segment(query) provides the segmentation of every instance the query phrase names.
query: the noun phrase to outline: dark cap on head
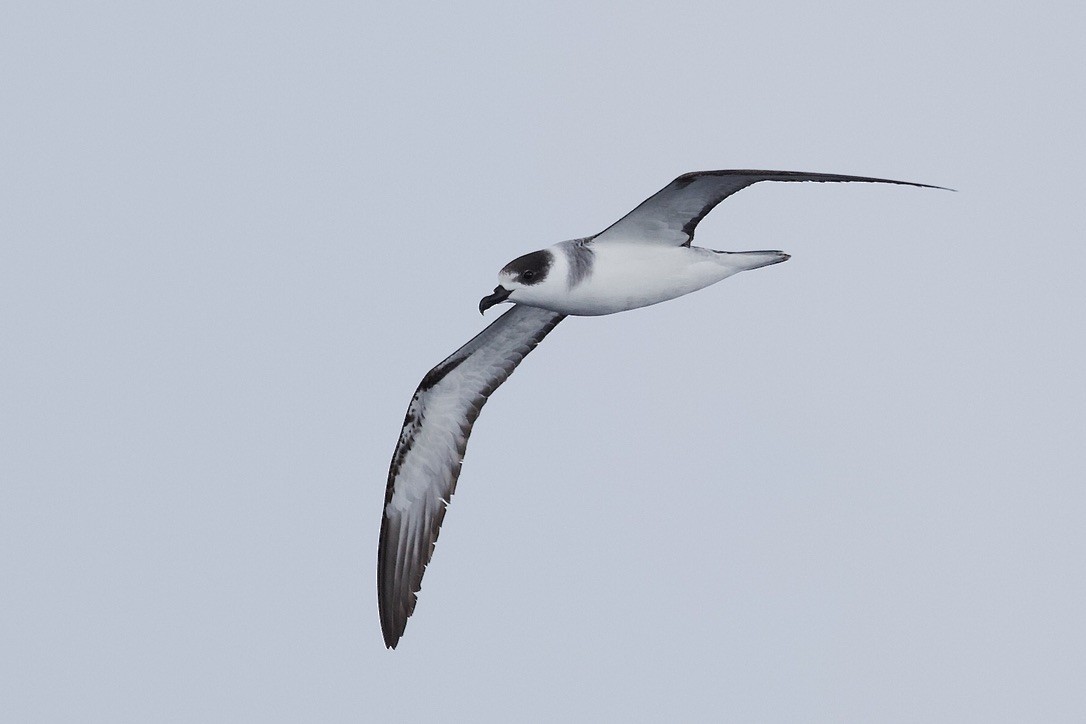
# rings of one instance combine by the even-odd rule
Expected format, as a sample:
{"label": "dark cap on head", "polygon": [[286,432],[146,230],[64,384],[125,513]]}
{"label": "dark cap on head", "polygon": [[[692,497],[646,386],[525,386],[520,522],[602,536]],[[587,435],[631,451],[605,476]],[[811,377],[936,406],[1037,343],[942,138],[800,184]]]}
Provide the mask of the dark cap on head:
{"label": "dark cap on head", "polygon": [[529,286],[542,282],[547,276],[549,270],[553,264],[554,258],[552,252],[545,250],[540,250],[522,256],[512,261],[502,269],[502,274],[510,274],[516,282]]}

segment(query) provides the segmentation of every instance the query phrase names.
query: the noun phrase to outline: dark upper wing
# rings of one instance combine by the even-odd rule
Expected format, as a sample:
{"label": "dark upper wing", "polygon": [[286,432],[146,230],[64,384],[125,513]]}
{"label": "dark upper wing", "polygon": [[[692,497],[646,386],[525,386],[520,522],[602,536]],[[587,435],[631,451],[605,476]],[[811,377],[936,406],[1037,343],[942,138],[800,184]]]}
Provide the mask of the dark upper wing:
{"label": "dark upper wing", "polygon": [[855,176],[783,171],[741,170],[719,170],[687,173],[677,178],[617,222],[593,238],[591,243],[596,244],[612,241],[640,241],[679,246],[688,246],[701,219],[724,199],[738,191],[760,181],[862,182],[899,184],[928,188],[943,188],[924,184]]}
{"label": "dark upper wing", "polygon": [[472,426],[489,395],[506,380],[523,358],[561,321],[564,315],[518,304],[432,370],[423,379],[410,402],[401,434],[390,466],[379,542],[377,578],[379,611],[385,644],[394,649],[416,604],[423,574],[432,554],[448,502],[454,491]]}

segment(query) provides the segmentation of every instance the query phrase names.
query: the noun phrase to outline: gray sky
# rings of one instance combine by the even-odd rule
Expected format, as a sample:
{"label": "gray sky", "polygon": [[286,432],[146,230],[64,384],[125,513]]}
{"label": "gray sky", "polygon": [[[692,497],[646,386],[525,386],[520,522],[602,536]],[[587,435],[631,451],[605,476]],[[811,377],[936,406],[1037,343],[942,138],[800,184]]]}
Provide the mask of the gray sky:
{"label": "gray sky", "polygon": [[[0,611],[0,719],[11,721],[699,720],[868,722],[1081,721],[1086,717],[1086,535],[1086,345],[1083,328],[1086,12],[1077,4],[766,4],[705,2],[637,10],[617,5],[369,7],[355,3],[4,4],[0,18]],[[699,228],[696,244],[720,249],[781,248],[794,258],[662,306],[562,324],[492,399],[479,422],[417,611],[397,652],[383,649],[373,589],[377,536],[388,464],[411,392],[426,371],[485,325],[475,308],[506,261],[551,242],[598,232],[681,172],[718,168],[773,168],[872,175],[951,186],[959,193],[869,185],[761,184],[726,201]]]}

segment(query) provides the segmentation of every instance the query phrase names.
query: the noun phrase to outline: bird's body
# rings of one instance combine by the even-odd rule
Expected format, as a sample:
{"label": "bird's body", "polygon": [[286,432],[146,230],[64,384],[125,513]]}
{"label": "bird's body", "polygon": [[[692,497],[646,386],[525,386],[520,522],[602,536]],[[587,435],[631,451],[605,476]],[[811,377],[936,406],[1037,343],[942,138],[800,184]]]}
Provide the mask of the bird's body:
{"label": "bird's body", "polygon": [[521,289],[517,298],[518,303],[527,304],[568,315],[599,316],[651,305],[676,298],[716,283],[738,272],[785,261],[789,256],[779,251],[720,252],[698,247],[665,245],[620,239],[608,244],[592,244],[585,240],[561,242],[544,250],[553,256],[553,264],[547,277],[555,277],[556,284]]}
{"label": "bird's body", "polygon": [[411,400],[389,471],[378,553],[378,604],[386,646],[394,649],[415,606],[425,568],[430,561],[447,506],[457,482],[471,428],[486,400],[535,346],[567,315],[599,316],[659,303],[702,289],[736,273],[788,260],[788,255],[779,251],[721,252],[690,245],[698,222],[728,195],[760,181],[869,182],[940,188],[876,178],[780,171],[712,171],[683,174],[600,234],[554,245],[517,258],[502,269],[494,292],[480,301],[480,312],[505,301],[515,306],[425,375]]}

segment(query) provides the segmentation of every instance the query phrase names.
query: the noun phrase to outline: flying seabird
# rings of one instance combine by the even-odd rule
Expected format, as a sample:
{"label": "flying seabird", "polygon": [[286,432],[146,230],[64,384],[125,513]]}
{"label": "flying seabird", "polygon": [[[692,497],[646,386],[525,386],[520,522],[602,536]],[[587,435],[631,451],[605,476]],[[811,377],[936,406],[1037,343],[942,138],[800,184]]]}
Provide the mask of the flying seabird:
{"label": "flying seabird", "polygon": [[568,315],[597,316],[647,306],[688,294],[740,272],[787,261],[790,256],[782,251],[716,251],[691,245],[697,223],[725,198],[759,181],[861,182],[895,184],[927,188],[943,187],[877,178],[787,171],[719,170],[683,174],[597,235],[562,242],[514,259],[499,272],[499,285],[478,304],[481,313],[503,301],[515,306],[426,374],[411,399],[389,471],[378,551],[377,582],[380,619],[386,647],[395,648],[416,605],[423,574],[432,555],[446,509],[456,485],[472,426],[489,396],[503,383],[528,353]]}

